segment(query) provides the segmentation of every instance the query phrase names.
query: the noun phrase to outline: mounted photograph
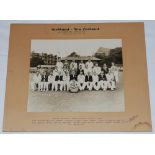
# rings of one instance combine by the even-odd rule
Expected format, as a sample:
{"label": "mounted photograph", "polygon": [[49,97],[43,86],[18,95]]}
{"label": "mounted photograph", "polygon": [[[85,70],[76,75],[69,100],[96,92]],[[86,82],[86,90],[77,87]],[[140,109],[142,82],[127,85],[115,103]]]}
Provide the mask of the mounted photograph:
{"label": "mounted photograph", "polygon": [[29,74],[29,84],[28,97],[27,112],[125,112],[124,93],[123,76],[123,72],[122,39],[75,39],[55,40],[37,39],[35,40],[31,40],[30,63]]}

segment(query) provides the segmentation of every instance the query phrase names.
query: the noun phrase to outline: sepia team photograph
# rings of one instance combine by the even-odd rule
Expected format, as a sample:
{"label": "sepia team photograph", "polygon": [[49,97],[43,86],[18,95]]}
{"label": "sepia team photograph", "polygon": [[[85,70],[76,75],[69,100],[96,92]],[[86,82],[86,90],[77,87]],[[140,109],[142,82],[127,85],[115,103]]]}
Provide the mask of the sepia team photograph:
{"label": "sepia team photograph", "polygon": [[93,39],[51,40],[41,40],[31,40],[30,66],[29,81],[28,100],[27,111],[30,112],[125,112],[124,98],[123,75],[122,39]]}

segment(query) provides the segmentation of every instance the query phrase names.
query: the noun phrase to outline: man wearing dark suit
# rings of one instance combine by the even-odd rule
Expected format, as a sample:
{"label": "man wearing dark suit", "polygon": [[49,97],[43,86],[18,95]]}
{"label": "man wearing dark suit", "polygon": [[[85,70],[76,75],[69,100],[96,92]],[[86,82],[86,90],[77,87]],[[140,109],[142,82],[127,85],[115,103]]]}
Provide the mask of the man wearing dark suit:
{"label": "man wearing dark suit", "polygon": [[76,76],[75,71],[72,71],[72,74],[70,76],[70,81],[74,80],[77,81],[77,74]]}
{"label": "man wearing dark suit", "polygon": [[109,69],[106,64],[104,64],[101,70],[103,71],[105,75],[108,74],[109,70]]}
{"label": "man wearing dark suit", "polygon": [[102,70],[99,76],[99,88],[103,89],[104,91],[107,90],[107,80],[106,76]]}
{"label": "man wearing dark suit", "polygon": [[55,76],[55,87],[54,85],[55,91],[57,91],[59,86],[60,90],[61,92],[63,88],[63,74],[62,76],[61,72],[59,72],[58,75]]}
{"label": "man wearing dark suit", "polygon": [[83,71],[82,66],[79,66],[78,70],[77,71],[77,75],[81,74],[80,73],[81,71],[84,75],[84,69]]}
{"label": "man wearing dark suit", "polygon": [[92,86],[93,82],[92,76],[90,72],[87,73],[89,74],[85,76],[85,84],[88,90],[92,90]]}
{"label": "man wearing dark suit", "polygon": [[48,91],[48,76],[46,72],[43,72],[42,76],[41,74],[41,91]]}

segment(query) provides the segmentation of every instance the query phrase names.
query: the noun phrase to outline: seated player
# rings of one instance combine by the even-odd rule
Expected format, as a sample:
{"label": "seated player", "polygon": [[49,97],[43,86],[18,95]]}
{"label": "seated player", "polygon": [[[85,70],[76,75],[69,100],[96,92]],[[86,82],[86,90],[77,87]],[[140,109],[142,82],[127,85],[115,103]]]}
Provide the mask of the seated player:
{"label": "seated player", "polygon": [[94,89],[95,90],[99,90],[99,86],[98,81],[99,83],[99,78],[96,72],[95,71],[92,77],[93,81],[92,86]]}
{"label": "seated player", "polygon": [[79,73],[77,80],[78,78],[78,82],[79,90],[84,90],[84,89],[86,85],[85,84],[85,76],[84,76],[82,71],[81,70],[80,75]]}
{"label": "seated player", "polygon": [[54,85],[55,91],[58,91],[59,88],[61,92],[63,88],[63,77],[61,72],[58,72],[58,75],[55,76],[55,81]]}
{"label": "seated player", "polygon": [[112,89],[110,90],[114,90],[116,88],[114,78],[114,76],[110,69],[109,70],[108,74],[106,74],[107,82],[107,88]]}
{"label": "seated player", "polygon": [[63,86],[65,92],[66,90],[69,91],[70,82],[70,78],[68,70],[67,72],[64,72],[63,75]]}
{"label": "seated player", "polygon": [[39,72],[37,72],[37,73],[33,75],[31,85],[31,89],[34,91],[38,89],[39,91],[41,89],[40,84],[41,80],[41,76]]}
{"label": "seated player", "polygon": [[55,76],[54,77],[53,73],[52,71],[48,77],[48,86],[49,90],[52,90],[53,92],[54,88]]}
{"label": "seated player", "polygon": [[102,70],[99,76],[99,90],[100,88],[105,91],[107,90],[107,80],[106,76]]}
{"label": "seated player", "polygon": [[101,67],[98,66],[98,64],[97,62],[93,68],[93,73],[94,75],[94,71],[98,76],[101,72]]}
{"label": "seated player", "polygon": [[69,91],[72,93],[77,93],[79,90],[78,83],[74,78],[71,82],[70,80],[70,84]]}
{"label": "seated player", "polygon": [[75,70],[74,72],[74,69],[70,75],[70,81],[75,80],[77,81],[77,76]]}
{"label": "seated player", "polygon": [[89,74],[85,76],[85,84],[87,88],[87,89],[91,91],[92,89],[92,83],[93,81],[92,76],[90,72],[87,73]]}
{"label": "seated player", "polygon": [[48,91],[48,76],[46,72],[44,71],[41,77],[41,91]]}

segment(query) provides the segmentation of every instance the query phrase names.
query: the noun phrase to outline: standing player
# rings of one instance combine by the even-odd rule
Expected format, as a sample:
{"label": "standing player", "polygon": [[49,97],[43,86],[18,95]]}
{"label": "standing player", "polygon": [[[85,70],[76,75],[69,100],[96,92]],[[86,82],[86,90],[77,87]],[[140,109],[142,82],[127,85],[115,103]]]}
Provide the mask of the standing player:
{"label": "standing player", "polygon": [[85,75],[84,77],[82,70],[78,76],[78,85],[80,90],[84,90],[85,86],[86,86],[85,83]]}
{"label": "standing player", "polygon": [[37,73],[33,75],[31,85],[31,89],[34,91],[38,89],[39,91],[41,89],[40,84],[41,80],[41,76],[39,72],[37,70]]}
{"label": "standing player", "polygon": [[63,65],[64,68],[68,70],[69,70],[69,64],[67,60],[68,59],[66,59]]}
{"label": "standing player", "polygon": [[77,72],[77,62],[76,64],[75,60],[72,60],[71,64],[70,65],[70,71],[72,72],[73,71]]}
{"label": "standing player", "polygon": [[92,60],[91,62],[91,58],[90,57],[86,63],[87,67],[88,65],[88,69],[91,73],[93,66],[94,66]]}
{"label": "standing player", "polygon": [[118,82],[119,82],[118,74],[118,70],[117,65],[116,67],[114,62],[112,62],[111,65],[111,71],[114,75],[115,81]]}
{"label": "standing player", "polygon": [[97,62],[93,68],[93,75],[95,72],[98,76],[101,72],[101,67],[98,66],[98,64]]}
{"label": "standing player", "polygon": [[104,63],[102,68],[102,72],[103,70],[104,74],[107,74],[109,72],[109,68],[107,67],[106,63]]}
{"label": "standing player", "polygon": [[77,75],[81,74],[80,73],[81,71],[84,75],[84,70],[80,64],[79,67],[77,71]]}
{"label": "standing player", "polygon": [[88,65],[86,64],[85,63],[84,74],[85,76],[88,75],[88,72],[93,73],[88,69]]}
{"label": "standing player", "polygon": [[85,67],[85,63],[84,65],[83,60],[81,60],[81,62],[79,64],[79,69],[80,67],[83,71]]}

